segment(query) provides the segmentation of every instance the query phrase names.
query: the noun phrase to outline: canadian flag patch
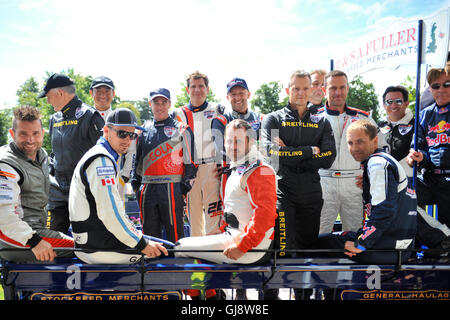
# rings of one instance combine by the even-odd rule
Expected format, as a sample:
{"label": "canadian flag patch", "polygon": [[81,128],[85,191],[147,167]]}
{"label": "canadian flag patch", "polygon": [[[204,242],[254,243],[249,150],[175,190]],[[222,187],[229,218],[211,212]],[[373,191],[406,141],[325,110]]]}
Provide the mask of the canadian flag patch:
{"label": "canadian flag patch", "polygon": [[102,184],[103,186],[114,185],[115,183],[115,182],[114,178],[110,178],[106,179],[102,179],[101,182],[102,180]]}

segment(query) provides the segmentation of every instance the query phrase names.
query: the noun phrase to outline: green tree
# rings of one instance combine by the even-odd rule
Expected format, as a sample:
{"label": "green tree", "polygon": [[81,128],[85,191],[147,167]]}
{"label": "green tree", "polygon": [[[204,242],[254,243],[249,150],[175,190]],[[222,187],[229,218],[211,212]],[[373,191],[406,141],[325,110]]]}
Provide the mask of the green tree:
{"label": "green tree", "polygon": [[135,104],[139,113],[141,121],[144,122],[147,120],[151,120],[153,117],[153,115],[149,105],[149,101],[148,98],[143,98],[143,99],[136,101],[134,101]]}
{"label": "green tree", "polygon": [[11,129],[12,123],[12,108],[8,108],[0,110],[0,146],[4,145],[8,143],[8,131],[10,127]]}
{"label": "green tree", "polygon": [[116,105],[116,108],[126,108],[131,110],[136,116],[138,124],[142,124],[140,113],[134,101],[123,101]]}
{"label": "green tree", "polygon": [[361,76],[356,76],[349,84],[349,92],[347,98],[347,105],[364,110],[372,113],[372,116],[375,121],[378,122],[380,118],[380,113],[379,109],[378,96],[375,91],[375,86],[371,83],[367,84],[363,82]]}
{"label": "green tree", "polygon": [[414,114],[415,114],[415,110],[416,90],[416,82],[415,77],[408,75],[401,83],[401,85],[405,87],[407,89],[408,93],[409,107],[413,113]]}
{"label": "green tree", "polygon": [[281,82],[277,81],[273,81],[268,83],[264,83],[258,88],[250,101],[251,109],[256,111],[256,110],[263,114],[267,114],[273,111],[278,110],[286,105],[288,97],[280,101],[280,94],[283,88]]}

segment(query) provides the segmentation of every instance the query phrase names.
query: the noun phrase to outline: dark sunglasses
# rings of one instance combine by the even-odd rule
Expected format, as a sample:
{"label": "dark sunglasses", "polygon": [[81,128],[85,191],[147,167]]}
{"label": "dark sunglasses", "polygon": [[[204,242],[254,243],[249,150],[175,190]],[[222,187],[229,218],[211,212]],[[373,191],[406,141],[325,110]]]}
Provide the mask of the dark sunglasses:
{"label": "dark sunglasses", "polygon": [[392,105],[394,103],[398,105],[403,104],[403,99],[399,99],[399,98],[397,99],[389,99],[385,101],[385,104],[388,106]]}
{"label": "dark sunglasses", "polygon": [[119,139],[124,139],[128,137],[132,140],[136,139],[138,135],[137,133],[125,131],[123,130],[116,130],[115,128],[111,127],[109,128],[115,131]]}
{"label": "dark sunglasses", "polygon": [[445,88],[449,88],[450,86],[450,81],[447,81],[442,84],[438,83],[433,83],[430,87],[435,90],[436,90],[440,89],[441,85]]}

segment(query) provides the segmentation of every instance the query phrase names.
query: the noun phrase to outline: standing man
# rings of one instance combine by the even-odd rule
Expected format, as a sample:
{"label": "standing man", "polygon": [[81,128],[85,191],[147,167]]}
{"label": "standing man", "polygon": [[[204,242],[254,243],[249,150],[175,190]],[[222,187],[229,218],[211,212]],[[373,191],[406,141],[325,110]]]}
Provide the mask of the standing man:
{"label": "standing man", "polygon": [[[113,82],[110,78],[103,76],[99,76],[92,80],[89,92],[93,99],[95,108],[100,114],[105,122],[107,117],[112,111],[112,102],[115,96],[115,87]],[[122,155],[119,159],[119,164],[120,172],[118,185],[120,194],[124,197],[126,187],[126,183],[130,180],[132,170],[134,169],[134,165],[136,153],[136,140],[133,140],[126,154]]]}
{"label": "standing man", "polygon": [[[413,189],[408,188],[408,179],[401,165],[390,155],[378,148],[377,126],[367,119],[353,122],[346,131],[346,136],[349,152],[355,160],[363,165],[363,177],[362,184],[363,188],[364,210],[365,220],[362,226],[356,232],[350,231],[346,232],[322,235],[316,245],[320,248],[345,249],[345,254],[356,261],[366,264],[395,264],[398,260],[397,252],[366,252],[367,249],[409,249],[414,247],[414,240],[416,229],[416,197]],[[402,261],[406,262],[412,253],[407,251],[402,254]]]}
{"label": "standing man", "polygon": [[[118,108],[108,115],[103,131],[103,136],[81,159],[76,166],[70,188],[69,206],[71,223],[76,247],[91,250],[87,252],[76,251],[76,255],[86,263],[104,263],[123,264],[136,262],[143,254],[148,257],[156,257],[163,253],[167,256],[167,250],[158,242],[147,240],[128,218],[117,186],[117,180],[119,172],[117,165],[117,160],[120,154],[126,153],[132,140],[137,138],[136,129],[143,129],[137,126],[136,118],[131,110],[124,108]],[[124,253],[111,251],[135,249],[137,253]]]}
{"label": "standing man", "polygon": [[59,232],[45,228],[47,215],[46,208],[48,200],[49,182],[49,171],[47,154],[42,147],[44,132],[39,111],[35,108],[30,106],[23,106],[14,110],[12,127],[9,131],[13,141],[0,148],[0,249],[21,248],[31,248],[31,250],[5,251],[0,253],[1,258],[11,261],[20,262],[52,261],[57,255],[53,249],[57,247],[74,247],[73,239]]}
{"label": "standing man", "polygon": [[408,165],[413,166],[415,160],[418,164],[418,173],[422,171],[422,175],[418,175],[416,188],[419,206],[436,204],[438,208],[438,220],[442,223],[450,227],[450,123],[450,62],[447,62],[445,68],[432,68],[428,73],[427,78],[435,103],[425,108],[420,114],[419,125],[416,132],[417,136],[417,151],[411,149],[407,158]]}
{"label": "standing man", "polygon": [[94,101],[94,105],[95,109],[99,112],[103,119],[106,120],[107,116],[112,112],[111,104],[115,96],[115,87],[113,81],[107,77],[101,76],[95,78],[92,80],[89,92],[92,97]]}
{"label": "standing man", "polygon": [[197,166],[193,161],[195,152],[193,132],[190,128],[169,116],[169,111],[171,104],[169,89],[160,88],[150,92],[149,104],[154,116],[154,121],[145,127],[147,131],[142,133],[139,137],[137,148],[136,169],[131,182],[137,196],[141,212],[141,218],[144,233],[156,237],[161,237],[162,226],[166,231],[167,239],[174,243],[184,236],[184,224],[183,219],[184,199],[191,188],[197,172]]}
{"label": "standing man", "polygon": [[[232,109],[226,108],[223,115],[217,115],[212,122],[212,134],[216,149],[217,163],[221,165],[222,170],[229,167],[230,160],[227,157],[225,151],[223,138],[225,129],[228,123],[235,119],[242,119],[248,122],[256,134],[256,141],[259,141],[262,117],[257,113],[250,110],[248,106],[248,100],[250,97],[250,93],[246,81],[240,78],[233,78],[227,85],[227,98]],[[228,174],[223,174],[221,177],[221,190],[220,188],[221,199],[223,199],[225,185],[226,183]]]}
{"label": "standing man", "polygon": [[[357,181],[362,174],[360,163],[354,160],[349,151],[346,145],[346,132],[350,124],[360,119],[368,119],[376,125],[369,113],[349,106],[346,103],[349,88],[347,76],[343,71],[336,70],[328,73],[325,78],[326,96],[327,100],[324,108],[320,109],[320,113],[328,119],[333,130],[336,147],[336,158],[332,165],[329,169],[323,169],[319,170],[323,194],[324,204],[321,212],[320,233],[328,233],[332,231],[334,225],[338,214],[340,214],[343,231],[356,231],[362,226],[363,216],[362,190],[356,185]],[[385,146],[383,134],[379,133],[379,140],[380,146]]]}
{"label": "standing man", "polygon": [[386,141],[389,147],[390,153],[403,167],[410,183],[412,182],[413,171],[406,161],[406,157],[409,153],[410,147],[414,132],[414,116],[412,112],[408,107],[409,103],[408,91],[404,87],[399,85],[400,86],[389,86],[385,91],[383,95],[383,106],[387,115],[386,119],[378,123],[381,133],[383,133]]}
{"label": "standing man", "polygon": [[217,172],[215,148],[212,136],[211,123],[216,116],[223,113],[224,109],[222,105],[208,102],[206,98],[209,91],[209,80],[207,76],[197,71],[188,76],[186,81],[187,85],[186,89],[190,99],[188,105],[176,109],[174,115],[177,120],[186,124],[190,127],[194,134],[196,151],[194,161],[198,166],[198,171],[191,190],[187,196],[187,215],[190,221],[191,227],[191,235],[198,236],[208,234],[217,228],[218,224],[223,213],[219,192],[220,186],[219,176]]}
{"label": "standing man", "polygon": [[272,165],[280,178],[278,182],[278,199],[277,203],[278,215],[278,223],[276,234],[281,256],[285,255],[285,249],[295,249],[308,248],[317,238],[319,230],[320,212],[323,203],[322,194],[318,169],[330,167],[335,157],[335,146],[331,126],[327,119],[321,115],[313,113],[314,109],[310,109],[307,104],[311,87],[311,79],[309,73],[302,71],[296,71],[291,75],[286,91],[289,97],[289,102],[287,106],[280,110],[272,112],[264,117],[261,132],[263,145],[265,146]]}
{"label": "standing man", "polygon": [[253,130],[256,132],[256,139],[259,140],[259,136],[262,118],[259,114],[250,110],[248,106],[248,100],[251,94],[245,80],[240,78],[234,78],[229,82],[227,84],[227,99],[230,103],[231,109],[227,108],[225,109],[223,114],[217,115],[212,121],[212,132],[216,150],[217,162],[225,165],[229,162],[226,158],[223,138],[226,125],[235,119],[242,119],[248,122]]}
{"label": "standing man", "polygon": [[319,70],[314,70],[310,72],[312,83],[311,88],[311,92],[309,100],[309,102],[318,107],[318,108],[323,106],[323,102],[325,94],[325,88],[324,86],[326,71],[321,69]]}
{"label": "standing man", "polygon": [[50,117],[49,131],[52,147],[52,151],[50,169],[50,183],[49,202],[48,209],[50,217],[50,229],[62,232],[67,233],[70,225],[68,205],[69,189],[73,173],[76,165],[81,158],[97,141],[101,136],[101,129],[103,128],[104,122],[100,114],[84,103],[76,96],[74,81],[65,75],[55,73],[49,77],[43,91],[38,97],[39,98],[46,96],[49,103],[53,106],[55,113]]}

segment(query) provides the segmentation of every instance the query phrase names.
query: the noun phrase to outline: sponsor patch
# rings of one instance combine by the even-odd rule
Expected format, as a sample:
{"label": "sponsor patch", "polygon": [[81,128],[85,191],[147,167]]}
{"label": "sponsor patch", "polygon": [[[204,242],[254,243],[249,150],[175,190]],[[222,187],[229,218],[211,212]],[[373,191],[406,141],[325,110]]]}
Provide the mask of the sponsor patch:
{"label": "sponsor patch", "polygon": [[411,131],[413,127],[412,125],[399,125],[398,129],[400,134],[403,135],[405,135]]}
{"label": "sponsor patch", "polygon": [[215,114],[215,112],[213,111],[207,110],[209,111],[204,111],[203,114],[205,118],[209,120],[213,118]]}
{"label": "sponsor patch", "polygon": [[166,136],[170,138],[171,137],[176,133],[177,129],[174,127],[164,127],[164,132]]}
{"label": "sponsor patch", "polygon": [[102,185],[104,186],[115,185],[115,181],[114,178],[109,178],[107,179],[102,179],[101,182],[102,180]]}
{"label": "sponsor patch", "polygon": [[75,112],[75,117],[78,119],[84,115],[85,111],[82,107],[78,107]]}
{"label": "sponsor patch", "polygon": [[323,117],[323,115],[319,114],[313,114],[315,115],[310,115],[310,119],[313,123],[317,123],[320,122],[320,121]]}
{"label": "sponsor patch", "polygon": [[0,169],[0,176],[2,176],[6,178],[12,178],[12,179],[16,178],[16,175],[12,173],[5,171],[1,171]]}
{"label": "sponsor patch", "polygon": [[110,166],[104,166],[100,167],[96,167],[97,174],[98,176],[115,175],[115,172],[114,167]]}
{"label": "sponsor patch", "polygon": [[260,128],[260,121],[258,120],[254,120],[252,121],[248,121],[248,122],[254,131],[258,131]]}
{"label": "sponsor patch", "polygon": [[10,195],[6,194],[0,194],[0,203],[8,203],[12,201],[13,199],[14,198]]}
{"label": "sponsor patch", "polygon": [[390,132],[391,131],[391,127],[390,126],[386,126],[381,128],[380,127],[380,131],[384,134],[386,134]]}
{"label": "sponsor patch", "polygon": [[14,194],[12,184],[12,182],[6,181],[2,182],[1,180],[0,183],[0,203],[11,203],[12,200],[13,202]]}

